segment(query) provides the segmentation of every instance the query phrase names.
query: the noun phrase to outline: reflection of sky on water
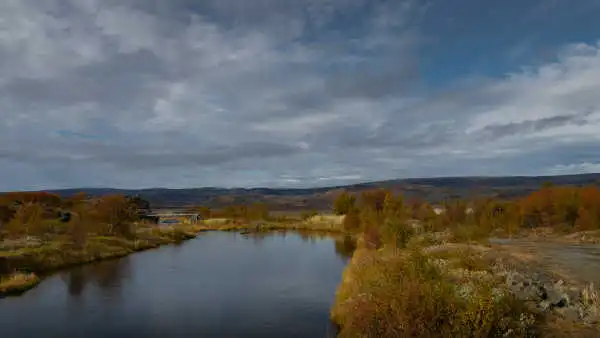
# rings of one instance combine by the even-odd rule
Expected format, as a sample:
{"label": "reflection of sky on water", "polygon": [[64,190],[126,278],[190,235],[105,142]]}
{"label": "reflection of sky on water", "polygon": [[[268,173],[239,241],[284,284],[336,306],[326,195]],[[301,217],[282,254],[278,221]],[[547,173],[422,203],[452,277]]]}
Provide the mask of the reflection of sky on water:
{"label": "reflection of sky on water", "polygon": [[211,337],[323,337],[329,324],[329,309],[345,263],[336,253],[338,249],[333,240],[303,237],[291,233],[272,235],[248,236],[232,233],[206,233],[177,247],[171,246],[132,255],[123,259],[72,269],[51,277],[22,297],[0,300],[0,325],[3,337],[38,337],[43,327],[44,337],[85,337],[126,336],[130,333],[140,336],[186,337],[193,331],[194,336]]}

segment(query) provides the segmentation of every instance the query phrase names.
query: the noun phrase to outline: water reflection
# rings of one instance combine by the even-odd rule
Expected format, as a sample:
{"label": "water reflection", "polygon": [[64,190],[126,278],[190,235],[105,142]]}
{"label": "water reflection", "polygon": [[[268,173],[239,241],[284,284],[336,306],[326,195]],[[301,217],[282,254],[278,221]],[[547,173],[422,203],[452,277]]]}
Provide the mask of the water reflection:
{"label": "water reflection", "polygon": [[84,266],[76,267],[64,272],[59,273],[60,278],[65,282],[69,295],[76,298],[82,295],[87,287],[91,284],[95,285],[104,295],[112,297],[118,297],[120,293],[120,289],[121,281],[128,277],[131,268],[129,257],[125,257],[117,260],[106,261]]}
{"label": "water reflection", "polygon": [[66,274],[67,278],[68,294],[76,298],[77,298],[81,295],[85,288],[86,282],[86,277],[83,269],[75,268],[75,269]]}
{"label": "water reflection", "polygon": [[322,337],[331,334],[329,311],[345,264],[340,255],[348,256],[352,246],[350,241],[339,238],[338,244],[322,235],[279,233],[262,233],[246,236],[235,233],[206,233],[177,247],[171,246],[136,254],[125,258],[71,269],[47,278],[39,286],[20,297],[0,299],[0,334],[1,338],[54,337],[200,337]]}
{"label": "water reflection", "polygon": [[352,237],[348,236],[343,236],[345,237],[335,239],[335,252],[341,257],[345,259],[350,259],[357,247],[356,242]]}

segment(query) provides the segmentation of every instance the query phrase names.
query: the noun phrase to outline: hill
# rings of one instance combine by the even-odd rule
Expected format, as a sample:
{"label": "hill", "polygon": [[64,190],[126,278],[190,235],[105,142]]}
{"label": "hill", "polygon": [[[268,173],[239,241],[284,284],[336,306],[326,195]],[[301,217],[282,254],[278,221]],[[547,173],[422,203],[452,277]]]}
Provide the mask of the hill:
{"label": "hill", "polygon": [[340,186],[298,189],[274,188],[216,188],[212,187],[181,189],[153,188],[136,190],[104,188],[90,188],[55,190],[48,191],[63,196],[67,196],[83,191],[93,196],[98,196],[114,193],[120,193],[128,195],[137,195],[149,201],[153,207],[182,207],[192,205],[205,205],[211,207],[221,207],[233,204],[242,204],[259,202],[268,204],[274,210],[328,210],[338,193],[344,190],[355,192],[375,188],[386,188],[401,193],[410,198],[421,198],[430,202],[435,203],[447,198],[465,198],[477,196],[493,196],[501,198],[507,198],[521,196],[539,188],[543,183],[548,182],[558,185],[579,185],[592,184],[600,182],[600,174],[581,174],[577,175],[545,176],[483,177],[451,177],[398,179]]}

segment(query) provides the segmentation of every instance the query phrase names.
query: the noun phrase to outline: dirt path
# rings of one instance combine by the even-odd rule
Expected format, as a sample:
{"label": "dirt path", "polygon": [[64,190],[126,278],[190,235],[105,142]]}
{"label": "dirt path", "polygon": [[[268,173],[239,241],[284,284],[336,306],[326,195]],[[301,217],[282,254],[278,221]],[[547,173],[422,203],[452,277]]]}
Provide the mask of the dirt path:
{"label": "dirt path", "polygon": [[551,242],[545,242],[517,239],[511,240],[497,239],[493,239],[489,241],[500,249],[508,252],[512,255],[520,258],[525,262],[529,261],[538,268],[540,268],[550,273],[557,274],[565,280],[578,285],[583,285],[592,282],[596,285],[600,285],[600,244],[570,244]]}

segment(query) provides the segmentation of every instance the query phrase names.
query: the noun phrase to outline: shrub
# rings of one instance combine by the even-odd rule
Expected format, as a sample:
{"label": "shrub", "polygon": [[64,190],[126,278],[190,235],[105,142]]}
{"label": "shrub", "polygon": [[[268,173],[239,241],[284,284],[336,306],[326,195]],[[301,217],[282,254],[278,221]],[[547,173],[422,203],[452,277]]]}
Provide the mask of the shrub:
{"label": "shrub", "polygon": [[334,202],[334,212],[338,215],[345,215],[355,209],[355,205],[356,197],[352,195],[345,191],[338,196]]}
{"label": "shrub", "polygon": [[398,248],[404,248],[413,234],[413,228],[400,218],[396,216],[391,216],[386,219],[383,224],[381,233],[383,241],[392,245]]}
{"label": "shrub", "polygon": [[357,209],[353,208],[344,216],[343,222],[342,224],[345,231],[350,232],[354,232],[360,229],[361,223],[360,219],[359,212]]}
{"label": "shrub", "polygon": [[463,284],[455,283],[426,256],[417,251],[390,254],[381,252],[361,250],[356,252],[344,274],[342,283],[336,294],[336,301],[332,311],[332,317],[341,327],[339,337],[490,337],[507,335],[522,337],[528,334],[528,327],[521,322],[521,318],[529,318],[530,314],[525,309],[522,303],[482,282]]}

